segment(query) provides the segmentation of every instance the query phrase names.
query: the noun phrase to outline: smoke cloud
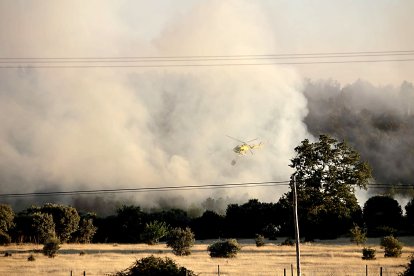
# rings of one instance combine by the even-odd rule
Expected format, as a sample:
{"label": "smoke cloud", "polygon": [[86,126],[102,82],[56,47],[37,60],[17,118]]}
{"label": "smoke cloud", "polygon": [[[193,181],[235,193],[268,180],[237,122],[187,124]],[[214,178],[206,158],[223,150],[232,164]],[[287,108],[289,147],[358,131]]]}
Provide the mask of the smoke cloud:
{"label": "smoke cloud", "polygon": [[341,87],[339,83],[334,81],[323,81],[309,82],[305,87],[304,93],[308,100],[309,114],[304,118],[310,132],[316,135],[320,133],[328,133],[342,140],[346,140],[356,149],[360,152],[362,158],[370,163],[373,169],[373,173],[376,183],[413,185],[414,176],[413,169],[414,163],[414,87],[412,83],[404,82],[399,86],[375,86],[368,82],[359,80],[352,84]]}
{"label": "smoke cloud", "polygon": [[[235,67],[144,69],[39,69],[27,68],[0,70],[0,193],[15,193],[41,191],[172,186],[264,181],[289,179],[291,171],[288,165],[295,146],[303,139],[309,137],[303,120],[307,113],[306,100],[301,91],[303,85],[300,77],[291,68],[274,66],[250,67]],[[199,55],[261,53],[277,52],[277,41],[273,41],[270,29],[260,8],[245,1],[208,1],[200,3],[168,22],[163,30],[150,41],[142,40],[119,14],[113,12],[117,7],[92,1],[66,2],[45,1],[32,4],[4,5],[0,9],[15,15],[15,19],[2,12],[9,24],[1,24],[2,51],[2,56],[104,56],[108,53],[115,55]],[[224,197],[224,193],[234,198],[259,198],[263,200],[276,200],[287,187],[227,190],[191,191],[171,195],[189,203],[209,197]],[[225,136],[234,136],[241,140],[257,139],[264,143],[264,148],[253,155],[237,158],[231,149],[238,143]],[[138,204],[154,204],[159,196],[155,194],[138,195]],[[17,33],[9,30],[10,22],[16,23]],[[236,158],[238,162],[233,167],[230,162]]]}

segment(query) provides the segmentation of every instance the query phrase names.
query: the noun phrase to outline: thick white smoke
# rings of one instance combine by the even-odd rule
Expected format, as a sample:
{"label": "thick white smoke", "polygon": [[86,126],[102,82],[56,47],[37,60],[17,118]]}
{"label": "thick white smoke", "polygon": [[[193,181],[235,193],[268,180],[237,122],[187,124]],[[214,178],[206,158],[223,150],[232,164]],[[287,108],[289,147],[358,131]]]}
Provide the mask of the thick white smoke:
{"label": "thick white smoke", "polygon": [[[288,165],[295,146],[309,135],[302,121],[307,112],[305,98],[301,92],[301,78],[291,69],[268,65],[195,68],[108,69],[25,69],[0,71],[0,193],[83,189],[148,187],[287,180],[291,173]],[[143,55],[151,53],[162,56],[173,55],[226,55],[277,52],[277,45],[261,11],[255,4],[245,1],[205,1],[174,20],[149,44],[134,36],[134,31],[114,13],[109,13],[114,7],[99,4],[102,13],[94,14],[90,4],[65,4],[67,25],[62,25],[61,2],[50,1],[42,10],[38,7],[29,14],[41,22],[30,27],[32,22],[24,16],[23,6],[17,12],[25,19],[19,23],[19,34],[10,35],[2,54],[8,56],[26,56],[23,45],[34,45],[27,53],[34,56],[94,56],[105,55],[103,48],[120,55]],[[265,146],[253,155],[238,158],[231,150],[238,142],[229,139],[226,134],[244,140],[258,138]],[[225,191],[232,196],[243,194],[249,198],[257,197],[263,200],[276,200],[282,192],[275,187]],[[191,201],[222,195],[223,191],[189,191],[183,196]],[[2,37],[9,32],[2,23]],[[40,35],[41,42],[36,41],[33,32]],[[233,167],[230,162],[236,158],[238,162]]]}

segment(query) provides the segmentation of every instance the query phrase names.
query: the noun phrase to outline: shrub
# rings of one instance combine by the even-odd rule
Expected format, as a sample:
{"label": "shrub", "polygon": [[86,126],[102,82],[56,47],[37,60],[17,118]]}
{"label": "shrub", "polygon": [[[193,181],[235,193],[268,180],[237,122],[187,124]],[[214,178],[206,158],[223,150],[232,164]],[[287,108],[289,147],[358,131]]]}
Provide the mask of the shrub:
{"label": "shrub", "polygon": [[27,260],[30,261],[35,261],[35,258],[33,254],[29,255],[29,256]]}
{"label": "shrub", "polygon": [[207,250],[210,252],[210,256],[213,257],[217,257],[228,258],[235,257],[237,254],[241,249],[241,247],[235,239],[228,239],[226,240],[221,240],[214,243],[208,246]]}
{"label": "shrub", "polygon": [[367,260],[374,260],[375,258],[376,250],[371,248],[367,248],[365,246],[362,250],[362,259]]}
{"label": "shrub", "polygon": [[165,222],[154,221],[145,225],[141,238],[143,241],[150,245],[158,244],[160,239],[166,236],[168,233],[169,228]]}
{"label": "shrub", "polygon": [[263,235],[257,234],[256,235],[255,242],[257,247],[264,246],[265,244],[265,239]]}
{"label": "shrub", "polygon": [[194,272],[183,267],[179,267],[173,260],[167,257],[163,259],[158,257],[150,256],[136,261],[133,265],[124,271],[119,272],[114,275],[119,276],[137,276],[135,275],[144,276],[162,276],[166,275],[173,276],[193,276],[197,275]]}
{"label": "shrub", "polygon": [[80,251],[79,254],[81,256],[83,256],[87,253],[84,251]]}
{"label": "shrub", "polygon": [[191,230],[191,229],[187,227],[187,228],[184,229],[180,228],[174,228],[174,229],[170,231],[169,236],[168,234],[167,246],[172,248],[174,254],[177,255],[181,256],[185,255],[189,255],[191,254],[191,250],[190,249],[193,245],[195,241],[194,234]]}
{"label": "shrub", "polygon": [[60,248],[60,242],[58,238],[52,237],[54,238],[49,238],[44,245],[43,250],[43,254],[51,258],[55,257],[57,253]]}
{"label": "shrub", "polygon": [[0,245],[6,245],[10,244],[11,240],[11,237],[5,232],[1,230],[0,231]]}
{"label": "shrub", "polygon": [[4,257],[11,257],[12,255],[13,254],[9,252],[5,252]]}
{"label": "shrub", "polygon": [[399,257],[402,253],[402,245],[398,240],[398,239],[392,236],[385,236],[387,237],[383,237],[381,241],[381,247],[384,248],[384,256],[387,257]]}
{"label": "shrub", "polygon": [[358,245],[363,244],[365,243],[367,239],[366,235],[366,231],[363,231],[358,225],[354,225],[354,226],[350,231],[351,237],[350,241],[355,243]]}

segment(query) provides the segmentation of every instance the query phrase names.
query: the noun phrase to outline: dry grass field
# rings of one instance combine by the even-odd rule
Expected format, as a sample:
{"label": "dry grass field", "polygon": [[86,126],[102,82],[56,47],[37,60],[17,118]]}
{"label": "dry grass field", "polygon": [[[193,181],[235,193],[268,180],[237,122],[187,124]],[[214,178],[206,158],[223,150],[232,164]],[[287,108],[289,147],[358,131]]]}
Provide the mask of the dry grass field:
{"label": "dry grass field", "polygon": [[[286,268],[287,275],[291,276],[291,264],[295,264],[295,247],[289,246],[281,246],[274,243],[269,243],[262,247],[256,247],[253,240],[244,240],[240,241],[243,247],[236,258],[228,259],[210,258],[206,249],[212,241],[197,242],[192,251],[192,256],[178,257],[172,254],[171,249],[162,244],[151,246],[143,244],[63,244],[56,258],[48,258],[40,253],[35,253],[43,246],[30,244],[22,245],[12,245],[0,247],[0,275],[56,275],[69,276],[72,270],[73,275],[83,275],[84,270],[89,275],[107,275],[127,268],[137,259],[151,255],[173,258],[179,266],[184,266],[200,275],[217,275],[218,265],[220,269],[220,275],[283,275],[283,269]],[[377,250],[377,260],[366,261],[361,259],[361,247],[351,244],[346,240],[338,240],[326,242],[306,243],[301,245],[302,267],[303,276],[346,275],[365,275],[366,265],[368,265],[368,275],[379,275],[380,267],[383,267],[383,275],[396,275],[403,270],[408,261],[409,256],[414,253],[414,241],[410,238],[400,238],[404,244],[402,258],[383,258],[383,249],[380,249],[378,239],[369,240],[368,245]],[[27,260],[30,254],[34,254],[36,261]],[[5,258],[5,252],[9,252],[13,255]],[[86,253],[82,256],[80,252]]]}

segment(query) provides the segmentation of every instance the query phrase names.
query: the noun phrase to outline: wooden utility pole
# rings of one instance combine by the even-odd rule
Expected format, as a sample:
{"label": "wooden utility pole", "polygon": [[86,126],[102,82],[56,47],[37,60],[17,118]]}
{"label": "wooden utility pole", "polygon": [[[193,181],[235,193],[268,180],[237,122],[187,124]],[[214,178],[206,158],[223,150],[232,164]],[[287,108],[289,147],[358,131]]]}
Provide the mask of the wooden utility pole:
{"label": "wooden utility pole", "polygon": [[300,245],[299,226],[298,219],[297,202],[297,198],[296,179],[296,174],[294,174],[293,179],[293,199],[294,219],[295,232],[296,248],[296,252],[297,272],[297,276],[301,276],[300,254]]}

